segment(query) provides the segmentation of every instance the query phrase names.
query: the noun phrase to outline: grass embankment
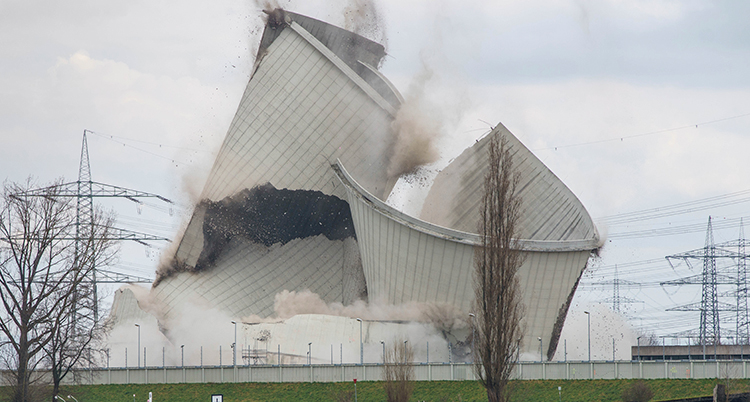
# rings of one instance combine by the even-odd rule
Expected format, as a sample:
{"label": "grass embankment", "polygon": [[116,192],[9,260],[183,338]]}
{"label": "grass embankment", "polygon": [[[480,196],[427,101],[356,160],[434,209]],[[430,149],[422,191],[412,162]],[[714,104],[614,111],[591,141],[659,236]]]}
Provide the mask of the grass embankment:
{"label": "grass embankment", "polygon": [[[276,401],[338,401],[340,396],[355,389],[352,383],[241,383],[237,384],[172,384],[73,386],[64,387],[61,396],[71,394],[81,402],[128,402],[133,400],[133,393],[137,402],[146,401],[149,392],[153,392],[154,402],[210,401],[211,394],[222,394],[225,402]],[[523,402],[558,401],[558,386],[562,387],[562,400],[568,402],[587,401],[619,401],[623,390],[633,382],[628,380],[549,380],[545,381],[519,381],[514,383],[515,389],[513,401]],[[484,391],[477,382],[461,381],[437,381],[433,382],[416,382],[411,401],[487,401]],[[645,380],[654,392],[654,401],[710,395],[717,380]],[[383,382],[357,382],[358,401],[385,401]],[[749,382],[733,381],[729,386],[737,392],[745,390]]]}

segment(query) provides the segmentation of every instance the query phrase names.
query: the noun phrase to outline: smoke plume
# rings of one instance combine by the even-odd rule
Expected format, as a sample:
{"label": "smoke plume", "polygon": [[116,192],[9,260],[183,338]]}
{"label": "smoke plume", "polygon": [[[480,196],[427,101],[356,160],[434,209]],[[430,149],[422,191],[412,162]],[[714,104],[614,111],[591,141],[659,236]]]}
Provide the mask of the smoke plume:
{"label": "smoke plume", "polygon": [[409,86],[404,102],[398,110],[395,120],[390,124],[394,137],[389,158],[389,165],[387,171],[389,178],[393,179],[405,174],[413,172],[420,166],[434,162],[438,159],[439,155],[435,141],[442,135],[443,125],[442,114],[437,106],[428,99],[426,89],[434,77],[434,70],[423,61],[422,69]]}

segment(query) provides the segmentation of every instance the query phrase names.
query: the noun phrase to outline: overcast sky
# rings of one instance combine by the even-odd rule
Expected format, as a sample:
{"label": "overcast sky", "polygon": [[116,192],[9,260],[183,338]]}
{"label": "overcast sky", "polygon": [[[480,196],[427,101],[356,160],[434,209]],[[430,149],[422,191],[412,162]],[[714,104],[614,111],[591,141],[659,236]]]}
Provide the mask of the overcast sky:
{"label": "overcast sky", "polygon": [[[750,25],[746,24],[750,3],[739,1],[427,1],[382,0],[377,3],[389,52],[382,71],[407,95],[414,78],[428,70],[433,73],[425,92],[445,128],[440,139],[444,164],[498,122],[502,122],[570,187],[595,218],[692,201],[750,189],[746,156],[750,145]],[[253,1],[70,1],[62,2],[3,0],[0,7],[0,177],[18,182],[31,174],[43,184],[61,176],[75,181],[83,129],[95,131],[89,138],[93,180],[161,194],[177,201],[188,216],[190,202],[199,192],[247,82],[262,25],[259,8]],[[587,281],[611,280],[612,266],[653,259],[661,261],[630,268],[631,281],[651,281],[674,274],[662,257],[703,246],[705,235],[700,229],[687,234],[619,240],[613,236]],[[666,228],[686,224],[705,225],[709,214],[723,222],[750,215],[747,202],[663,219],[600,227],[602,234]],[[128,202],[118,210],[126,227],[173,236],[181,217],[170,218],[166,211],[147,207],[141,216]],[[349,1],[281,1],[286,8],[339,25],[346,23],[342,14]],[[696,287],[681,299],[659,288],[627,290],[628,297],[647,301],[653,318],[673,301],[695,300]],[[159,256],[152,252],[145,261],[124,263],[138,275],[151,275]],[[574,309],[612,294],[612,287],[581,293]],[[738,232],[736,224],[716,233],[717,241],[731,240]]]}

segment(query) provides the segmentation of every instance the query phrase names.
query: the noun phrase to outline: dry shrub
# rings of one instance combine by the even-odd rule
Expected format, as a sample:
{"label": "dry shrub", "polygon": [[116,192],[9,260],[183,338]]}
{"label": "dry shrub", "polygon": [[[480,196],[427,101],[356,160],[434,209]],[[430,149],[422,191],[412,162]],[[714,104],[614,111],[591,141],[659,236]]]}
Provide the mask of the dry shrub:
{"label": "dry shrub", "polygon": [[654,394],[649,385],[645,381],[641,380],[637,380],[629,385],[622,393],[622,398],[623,402],[645,402],[649,401],[653,398]]}
{"label": "dry shrub", "polygon": [[385,359],[384,371],[385,383],[384,385],[388,402],[407,402],[412,394],[414,386],[413,382],[414,370],[412,363],[414,354],[413,349],[409,343],[405,341],[395,340],[393,345],[387,349]]}

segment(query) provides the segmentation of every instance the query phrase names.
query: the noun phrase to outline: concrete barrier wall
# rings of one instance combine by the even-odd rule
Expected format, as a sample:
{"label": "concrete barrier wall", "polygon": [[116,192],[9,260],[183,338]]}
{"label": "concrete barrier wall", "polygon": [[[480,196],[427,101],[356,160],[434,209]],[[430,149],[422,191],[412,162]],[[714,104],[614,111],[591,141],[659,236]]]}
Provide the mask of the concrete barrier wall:
{"label": "concrete barrier wall", "polygon": [[[78,377],[85,384],[213,383],[252,382],[347,382],[356,379],[360,381],[381,381],[383,377],[383,365],[281,365],[188,367],[100,368],[81,370]],[[748,378],[747,361],[660,361],[578,362],[520,363],[515,367],[514,378],[524,380],[553,379],[690,379],[713,378]],[[472,364],[458,364],[432,363],[428,364],[414,364],[414,378],[418,381],[463,380],[476,380]]]}

